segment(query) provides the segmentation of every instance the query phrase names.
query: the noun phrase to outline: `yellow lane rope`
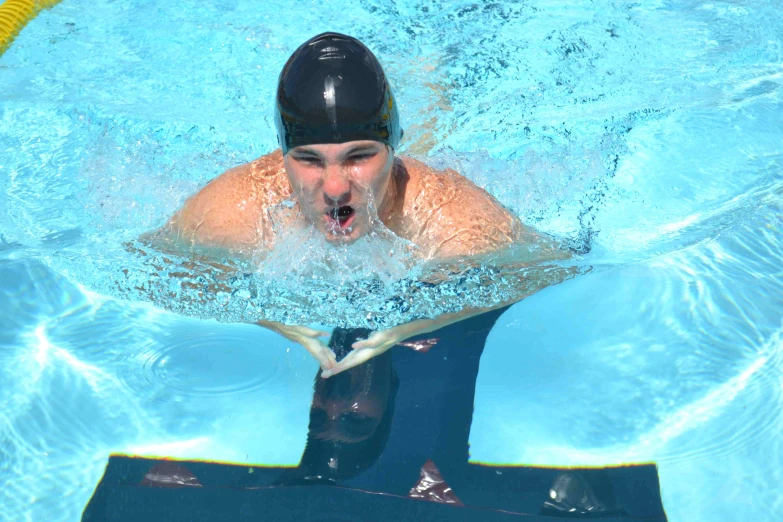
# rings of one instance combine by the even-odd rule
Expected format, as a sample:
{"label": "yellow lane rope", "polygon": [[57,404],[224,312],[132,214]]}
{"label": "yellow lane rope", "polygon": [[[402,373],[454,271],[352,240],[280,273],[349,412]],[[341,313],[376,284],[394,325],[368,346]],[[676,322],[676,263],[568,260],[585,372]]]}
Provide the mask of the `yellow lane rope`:
{"label": "yellow lane rope", "polygon": [[0,56],[6,51],[14,39],[26,24],[31,20],[42,10],[51,7],[61,0],[7,0],[0,5]]}

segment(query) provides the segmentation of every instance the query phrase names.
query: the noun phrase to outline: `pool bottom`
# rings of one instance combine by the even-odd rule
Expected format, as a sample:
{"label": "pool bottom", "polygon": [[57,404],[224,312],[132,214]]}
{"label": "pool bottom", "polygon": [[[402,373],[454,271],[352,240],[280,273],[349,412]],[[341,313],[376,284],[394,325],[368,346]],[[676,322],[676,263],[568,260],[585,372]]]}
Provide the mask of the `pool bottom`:
{"label": "pool bottom", "polygon": [[[540,521],[572,519],[624,522],[638,521],[663,522],[667,520],[661,505],[656,467],[652,465],[597,469],[571,469],[466,465],[458,481],[461,486],[456,492],[463,501],[450,501],[441,495],[425,497],[404,496],[324,484],[280,484],[278,480],[289,472],[290,468],[255,467],[194,461],[190,462],[112,456],[105,474],[84,512],[82,522],[104,521],[125,522],[144,520],[175,522],[269,520],[282,521],[334,521],[393,520],[489,521],[520,520]],[[576,502],[592,499],[604,504],[610,497],[615,505],[595,512],[569,508],[567,503],[552,503],[555,485],[571,482],[565,489],[558,490],[558,498],[564,493]],[[475,489],[464,489],[469,483]]]}

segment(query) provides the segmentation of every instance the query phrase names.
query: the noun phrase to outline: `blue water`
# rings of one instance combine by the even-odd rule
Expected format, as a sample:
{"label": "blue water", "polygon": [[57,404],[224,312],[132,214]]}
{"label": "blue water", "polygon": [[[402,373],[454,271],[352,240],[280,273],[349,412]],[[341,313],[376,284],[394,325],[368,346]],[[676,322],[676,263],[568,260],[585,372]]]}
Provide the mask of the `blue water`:
{"label": "blue water", "polygon": [[[460,170],[544,233],[592,250],[576,261],[590,271],[520,302],[502,316],[490,335],[481,362],[470,441],[472,461],[551,465],[597,465],[658,462],[664,506],[671,521],[779,521],[783,516],[781,421],[783,326],[783,18],[777,2],[638,2],[601,5],[591,2],[340,2],[264,3],[236,0],[163,3],[66,0],[34,20],[0,59],[0,441],[0,520],[77,520],[112,452],[295,465],[305,443],[315,363],[298,347],[265,330],[237,323],[262,311],[320,323],[345,322],[377,327],[417,314],[416,310],[386,310],[411,266],[379,258],[370,244],[355,259],[381,262],[381,284],[326,278],[304,289],[300,276],[320,267],[308,265],[278,287],[259,277],[263,302],[250,299],[245,280],[230,282],[235,292],[205,298],[205,302],[166,299],[169,291],[183,298],[153,254],[141,255],[131,247],[140,234],[158,226],[197,188],[227,168],[250,160],[276,147],[270,104],[278,70],[298,44],[320,31],[335,30],[358,36],[378,54],[396,91],[406,135],[402,152]],[[346,286],[367,296],[351,308],[328,293]],[[431,310],[446,309],[457,301],[424,294],[422,302]],[[267,274],[279,275],[289,258],[278,256]],[[498,298],[466,294],[462,300]]]}

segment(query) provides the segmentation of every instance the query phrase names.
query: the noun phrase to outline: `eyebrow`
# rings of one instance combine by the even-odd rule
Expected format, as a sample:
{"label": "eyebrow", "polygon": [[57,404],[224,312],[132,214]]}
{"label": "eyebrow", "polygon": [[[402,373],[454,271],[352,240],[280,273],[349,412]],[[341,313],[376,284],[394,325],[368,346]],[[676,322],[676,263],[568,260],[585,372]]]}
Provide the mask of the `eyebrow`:
{"label": "eyebrow", "polygon": [[346,428],[354,434],[352,435],[366,436],[372,434],[376,428],[376,419],[359,413],[348,412],[340,415],[338,422],[344,428]]}
{"label": "eyebrow", "polygon": [[377,154],[379,151],[374,144],[368,144],[364,145],[359,145],[351,148],[341,155],[341,158],[344,159],[356,154],[366,154],[370,153]]}
{"label": "eyebrow", "polygon": [[[345,158],[354,154],[361,153],[378,153],[379,151],[376,144],[363,144],[351,147],[340,156],[341,158]],[[309,156],[314,156],[319,158],[323,158],[323,155],[317,151],[313,149],[305,147],[298,147],[290,152],[296,155]]]}
{"label": "eyebrow", "polygon": [[346,154],[348,154],[359,151],[377,151],[377,145],[373,144],[367,144],[357,145],[352,147],[346,151]]}
{"label": "eyebrow", "polygon": [[320,154],[316,151],[312,149],[306,148],[298,148],[298,147],[290,152],[294,153],[292,154],[303,155],[309,155],[321,157],[321,154]]}

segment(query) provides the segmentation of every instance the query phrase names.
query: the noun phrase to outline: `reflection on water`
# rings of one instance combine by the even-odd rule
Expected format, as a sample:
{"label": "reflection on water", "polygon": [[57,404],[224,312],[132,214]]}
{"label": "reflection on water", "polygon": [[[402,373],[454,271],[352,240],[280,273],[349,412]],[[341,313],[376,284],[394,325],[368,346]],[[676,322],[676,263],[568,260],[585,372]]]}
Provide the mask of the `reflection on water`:
{"label": "reflection on water", "polygon": [[[320,369],[316,378],[306,445],[298,467],[284,474],[279,480],[279,484],[297,484],[332,483],[356,477],[374,465],[384,450],[392,427],[398,385],[398,379],[393,369],[391,352],[386,352],[368,362],[329,379],[320,378]],[[352,343],[369,335],[370,331],[366,329],[346,330],[339,328],[333,332],[329,346],[340,360],[347,354]]]}
{"label": "reflection on water", "polygon": [[[240,510],[244,516],[255,515],[254,506],[263,505],[265,516],[277,520],[307,520],[321,516],[359,520],[376,519],[367,512],[373,505],[366,492],[383,493],[401,500],[407,498],[463,507],[466,518],[484,512],[484,521],[503,513],[554,515],[567,518],[631,516],[663,521],[655,467],[568,470],[501,466],[478,466],[468,462],[468,437],[471,427],[475,381],[487,334],[502,311],[496,311],[437,331],[439,338],[427,351],[403,349],[391,351],[327,380],[315,375],[305,447],[295,468],[231,466],[193,462],[175,464],[151,460],[114,458],[87,509],[84,520],[145,518],[150,509],[143,500],[149,488],[203,488],[198,498],[207,499],[209,516],[231,517]],[[333,504],[333,492],[318,490],[319,499],[293,509],[284,502],[273,502],[273,495],[291,500],[301,498],[308,493],[292,486],[333,486],[356,493],[357,508]],[[346,355],[354,341],[371,333],[368,329],[335,329],[329,345],[339,357]],[[240,502],[220,496],[225,486],[248,495]],[[122,483],[124,494],[117,496],[111,486]],[[179,508],[176,520],[187,520],[188,512]],[[625,486],[631,480],[636,485],[631,492]],[[442,517],[454,512],[432,511]]]}
{"label": "reflection on water", "polygon": [[[769,490],[754,477],[777,480],[768,463],[779,456],[781,384],[780,304],[780,208],[774,201],[718,240],[648,262],[620,267],[603,267],[529,299],[507,310],[491,333],[481,361],[472,425],[468,406],[460,425],[470,427],[471,461],[513,464],[605,465],[654,460],[659,463],[664,502],[672,520],[724,513],[775,513],[767,507]],[[4,429],[2,472],[20,478],[2,500],[12,511],[27,512],[34,499],[37,514],[57,509],[77,515],[100,477],[108,452],[219,459],[237,462],[297,465],[308,445],[308,424],[324,427],[311,390],[317,367],[300,349],[254,327],[207,326],[195,321],[176,319],[149,306],[132,306],[86,293],[35,262],[5,262],[3,308],[15,312],[2,317]],[[459,502],[467,502],[447,463],[458,453],[467,461],[467,431],[463,428],[461,449],[444,458],[433,444],[392,429],[380,458],[359,477],[385,486],[394,466],[383,455],[401,455],[395,444],[416,449],[397,488],[405,496],[421,481],[423,463],[430,459]],[[452,401],[468,382],[437,364],[444,375],[407,375],[416,386],[399,389],[397,399],[420,405],[433,396]],[[444,426],[445,417],[417,414],[414,408],[395,409],[394,417],[401,426]],[[441,340],[423,354],[402,346],[389,352],[399,358],[430,355],[442,360]],[[332,448],[309,453],[310,466],[332,470],[328,462],[338,453]],[[423,372],[418,359],[393,369],[405,383],[403,370]],[[69,483],[73,497],[55,497],[47,493]],[[745,482],[734,482],[736,469],[750,474]],[[228,382],[224,371],[247,379]]]}

